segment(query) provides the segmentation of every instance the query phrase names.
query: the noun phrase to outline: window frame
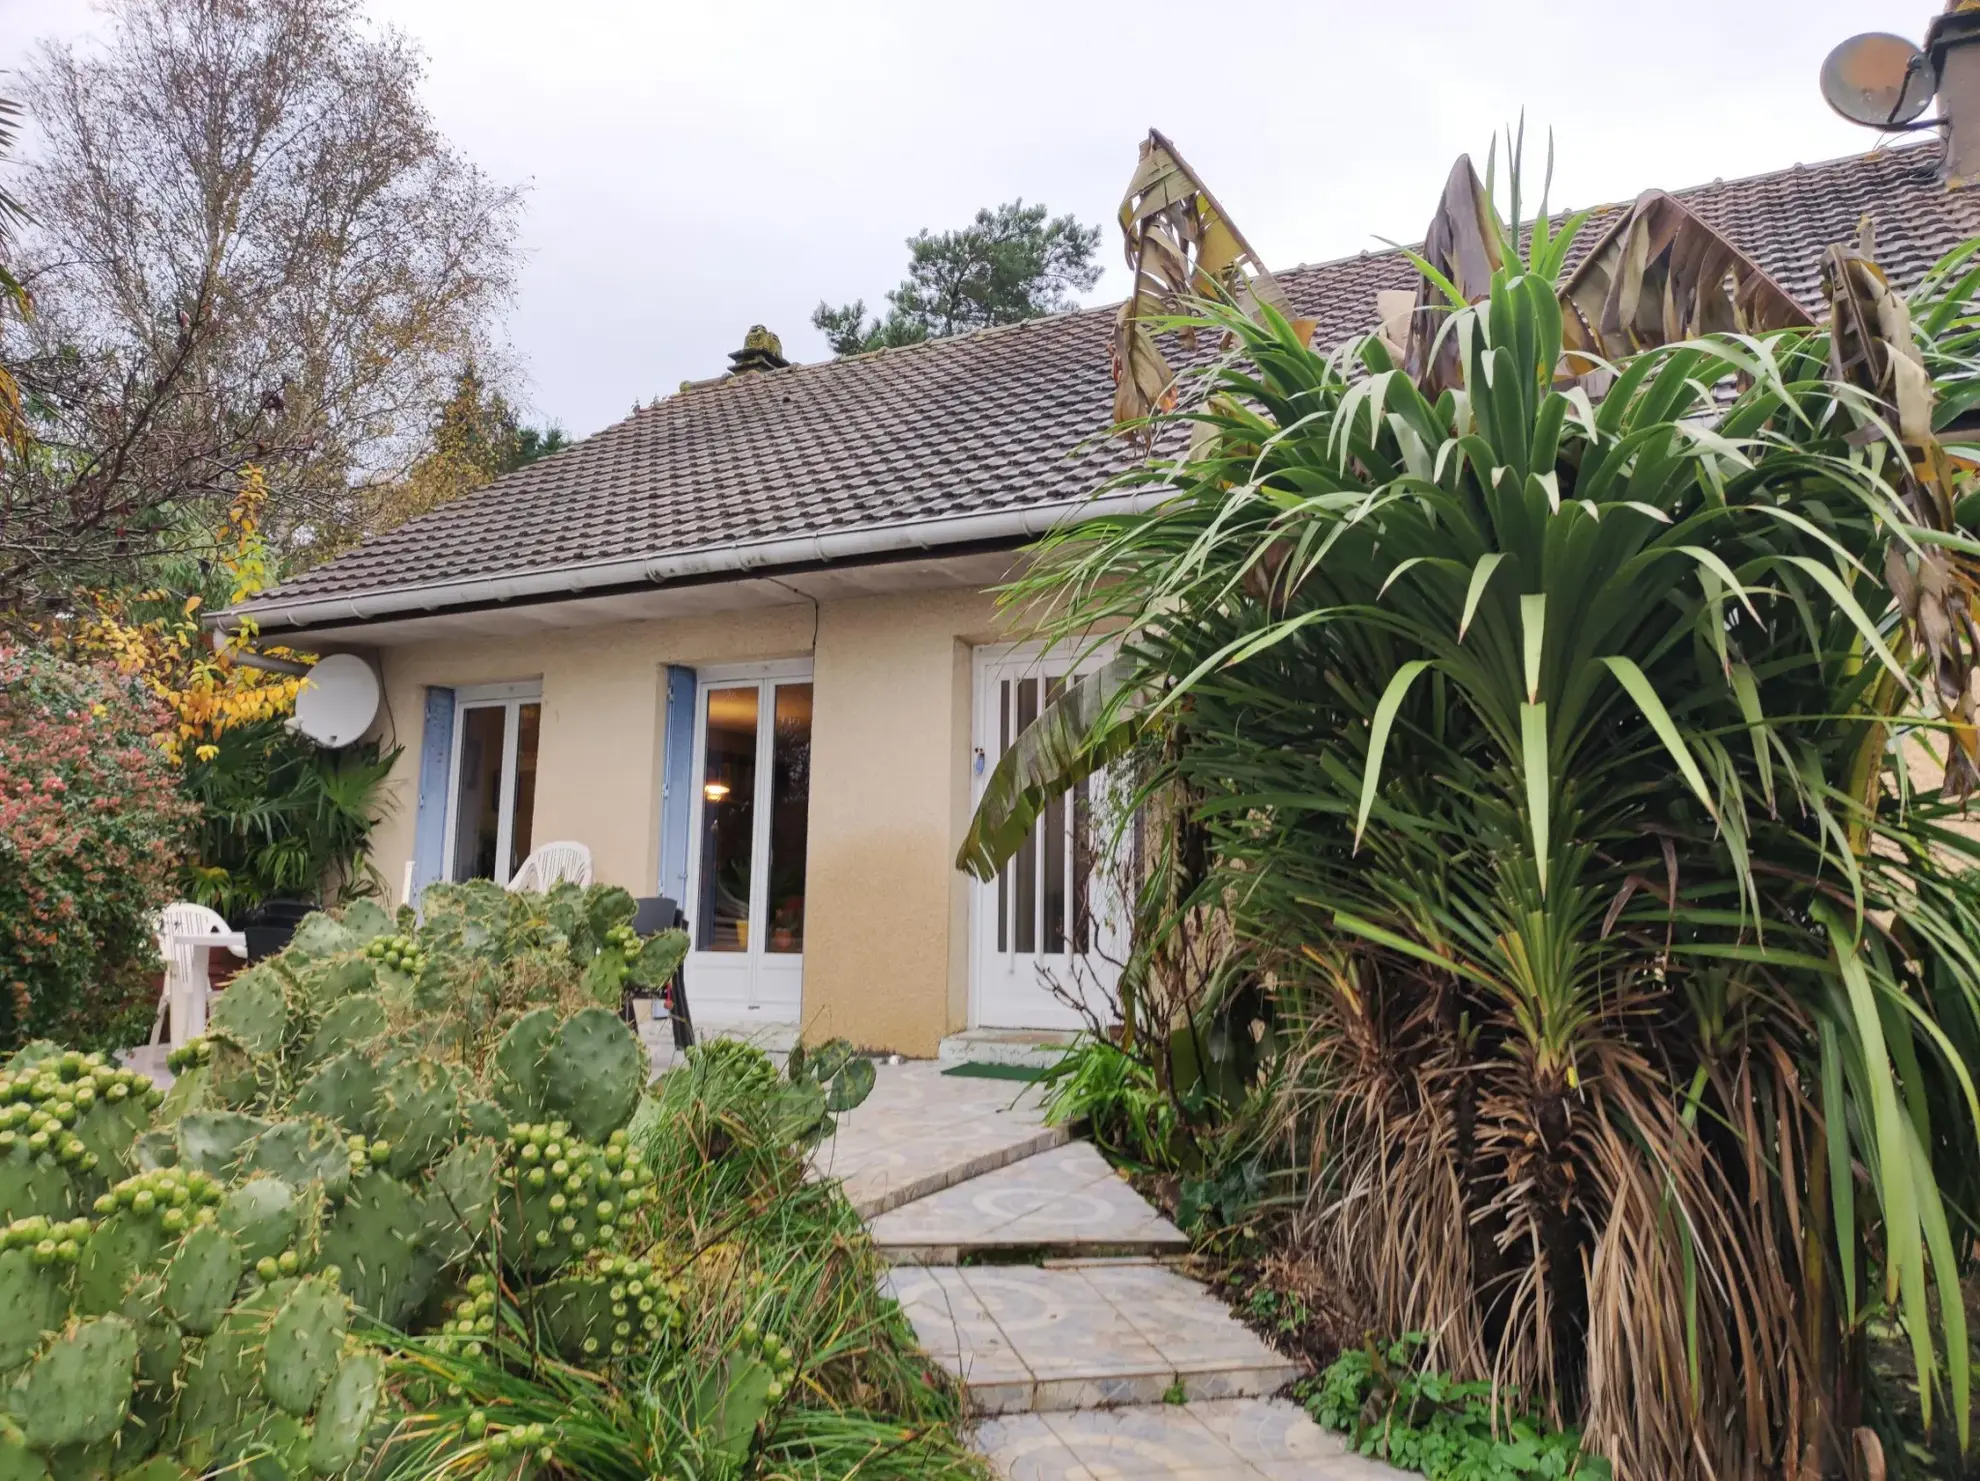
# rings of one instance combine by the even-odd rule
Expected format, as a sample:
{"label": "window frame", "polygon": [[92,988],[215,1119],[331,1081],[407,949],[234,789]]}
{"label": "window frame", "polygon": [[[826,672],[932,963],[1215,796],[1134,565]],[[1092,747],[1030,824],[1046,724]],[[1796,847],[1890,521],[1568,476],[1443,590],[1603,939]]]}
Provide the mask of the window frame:
{"label": "window frame", "polygon": [[[499,781],[496,852],[498,861],[508,858],[513,841],[521,706],[531,703],[539,705],[539,746],[541,731],[542,686],[539,680],[455,687],[454,721],[450,746],[446,798],[447,810],[439,881],[458,882],[453,873],[457,859],[457,832],[459,821],[459,787],[467,712],[473,709],[504,709],[502,770]],[[514,873],[493,882],[506,888]]]}

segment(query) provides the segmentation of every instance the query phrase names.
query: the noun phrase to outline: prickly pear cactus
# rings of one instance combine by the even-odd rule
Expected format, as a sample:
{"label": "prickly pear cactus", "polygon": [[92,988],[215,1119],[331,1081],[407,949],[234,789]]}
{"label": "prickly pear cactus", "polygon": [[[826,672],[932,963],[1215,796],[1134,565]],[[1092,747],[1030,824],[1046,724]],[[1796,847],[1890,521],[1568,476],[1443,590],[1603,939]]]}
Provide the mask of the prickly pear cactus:
{"label": "prickly pear cactus", "polygon": [[564,1121],[513,1126],[499,1179],[496,1214],[502,1257],[513,1269],[525,1274],[548,1273],[591,1251],[615,1249],[622,1224],[651,1199],[653,1178],[638,1149],[628,1145],[623,1131],[614,1131],[603,1147],[584,1142]]}
{"label": "prickly pear cactus", "polygon": [[707,1370],[695,1392],[695,1427],[713,1439],[716,1448],[735,1463],[744,1460],[760,1423],[783,1398],[795,1367],[795,1352],[774,1333],[759,1333],[756,1322],[746,1320],[738,1331],[739,1345],[725,1356],[724,1362]]}
{"label": "prickly pear cactus", "polygon": [[787,1072],[791,1083],[816,1083],[825,1093],[825,1110],[835,1114],[853,1109],[865,1100],[875,1086],[877,1075],[871,1060],[858,1056],[848,1040],[835,1037],[807,1051],[801,1044],[793,1046],[787,1061]]}

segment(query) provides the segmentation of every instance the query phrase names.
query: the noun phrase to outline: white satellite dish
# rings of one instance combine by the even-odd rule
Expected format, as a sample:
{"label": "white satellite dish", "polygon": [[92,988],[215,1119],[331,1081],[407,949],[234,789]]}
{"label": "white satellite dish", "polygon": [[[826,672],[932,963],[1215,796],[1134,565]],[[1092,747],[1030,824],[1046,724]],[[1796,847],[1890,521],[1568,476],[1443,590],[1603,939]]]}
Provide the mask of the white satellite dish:
{"label": "white satellite dish", "polygon": [[342,654],[325,657],[311,669],[295,703],[295,725],[300,732],[320,745],[335,748],[350,744],[367,731],[377,713],[381,693],[378,678],[369,664],[354,655]]}

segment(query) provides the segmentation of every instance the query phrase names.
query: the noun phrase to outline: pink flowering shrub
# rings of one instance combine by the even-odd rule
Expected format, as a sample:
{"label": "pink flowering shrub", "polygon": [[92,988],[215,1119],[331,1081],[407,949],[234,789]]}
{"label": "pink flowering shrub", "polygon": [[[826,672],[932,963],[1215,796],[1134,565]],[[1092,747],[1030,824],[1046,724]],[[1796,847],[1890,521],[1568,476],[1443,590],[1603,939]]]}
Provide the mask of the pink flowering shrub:
{"label": "pink flowering shrub", "polygon": [[63,661],[37,649],[0,646],[0,1053],[29,1038],[48,1037],[84,1047],[116,1048],[141,1040],[152,1007],[149,985],[160,968],[146,915],[172,897],[176,866],[193,810],[180,796],[178,770],[155,740],[169,719],[136,679],[121,678],[113,669]]}

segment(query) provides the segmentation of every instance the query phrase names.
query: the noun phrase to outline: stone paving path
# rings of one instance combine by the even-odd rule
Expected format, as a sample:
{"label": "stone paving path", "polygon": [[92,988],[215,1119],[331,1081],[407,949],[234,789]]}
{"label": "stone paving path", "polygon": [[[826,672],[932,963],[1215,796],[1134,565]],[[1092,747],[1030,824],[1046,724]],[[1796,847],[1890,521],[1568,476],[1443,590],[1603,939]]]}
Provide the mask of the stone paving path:
{"label": "stone paving path", "polygon": [[1067,1145],[1064,1129],[1045,1127],[1035,1092],[1012,1081],[947,1075],[926,1062],[880,1066],[875,1091],[814,1157],[818,1175],[839,1177],[894,1266],[886,1278],[930,1358],[962,1379],[978,1423],[974,1444],[1009,1481],[1398,1481],[1405,1474],[1351,1454],[1295,1404],[1272,1396],[1300,1371],[1240,1324],[1220,1301],[1154,1256],[1186,1247],[1184,1238],[1084,1144]]}

